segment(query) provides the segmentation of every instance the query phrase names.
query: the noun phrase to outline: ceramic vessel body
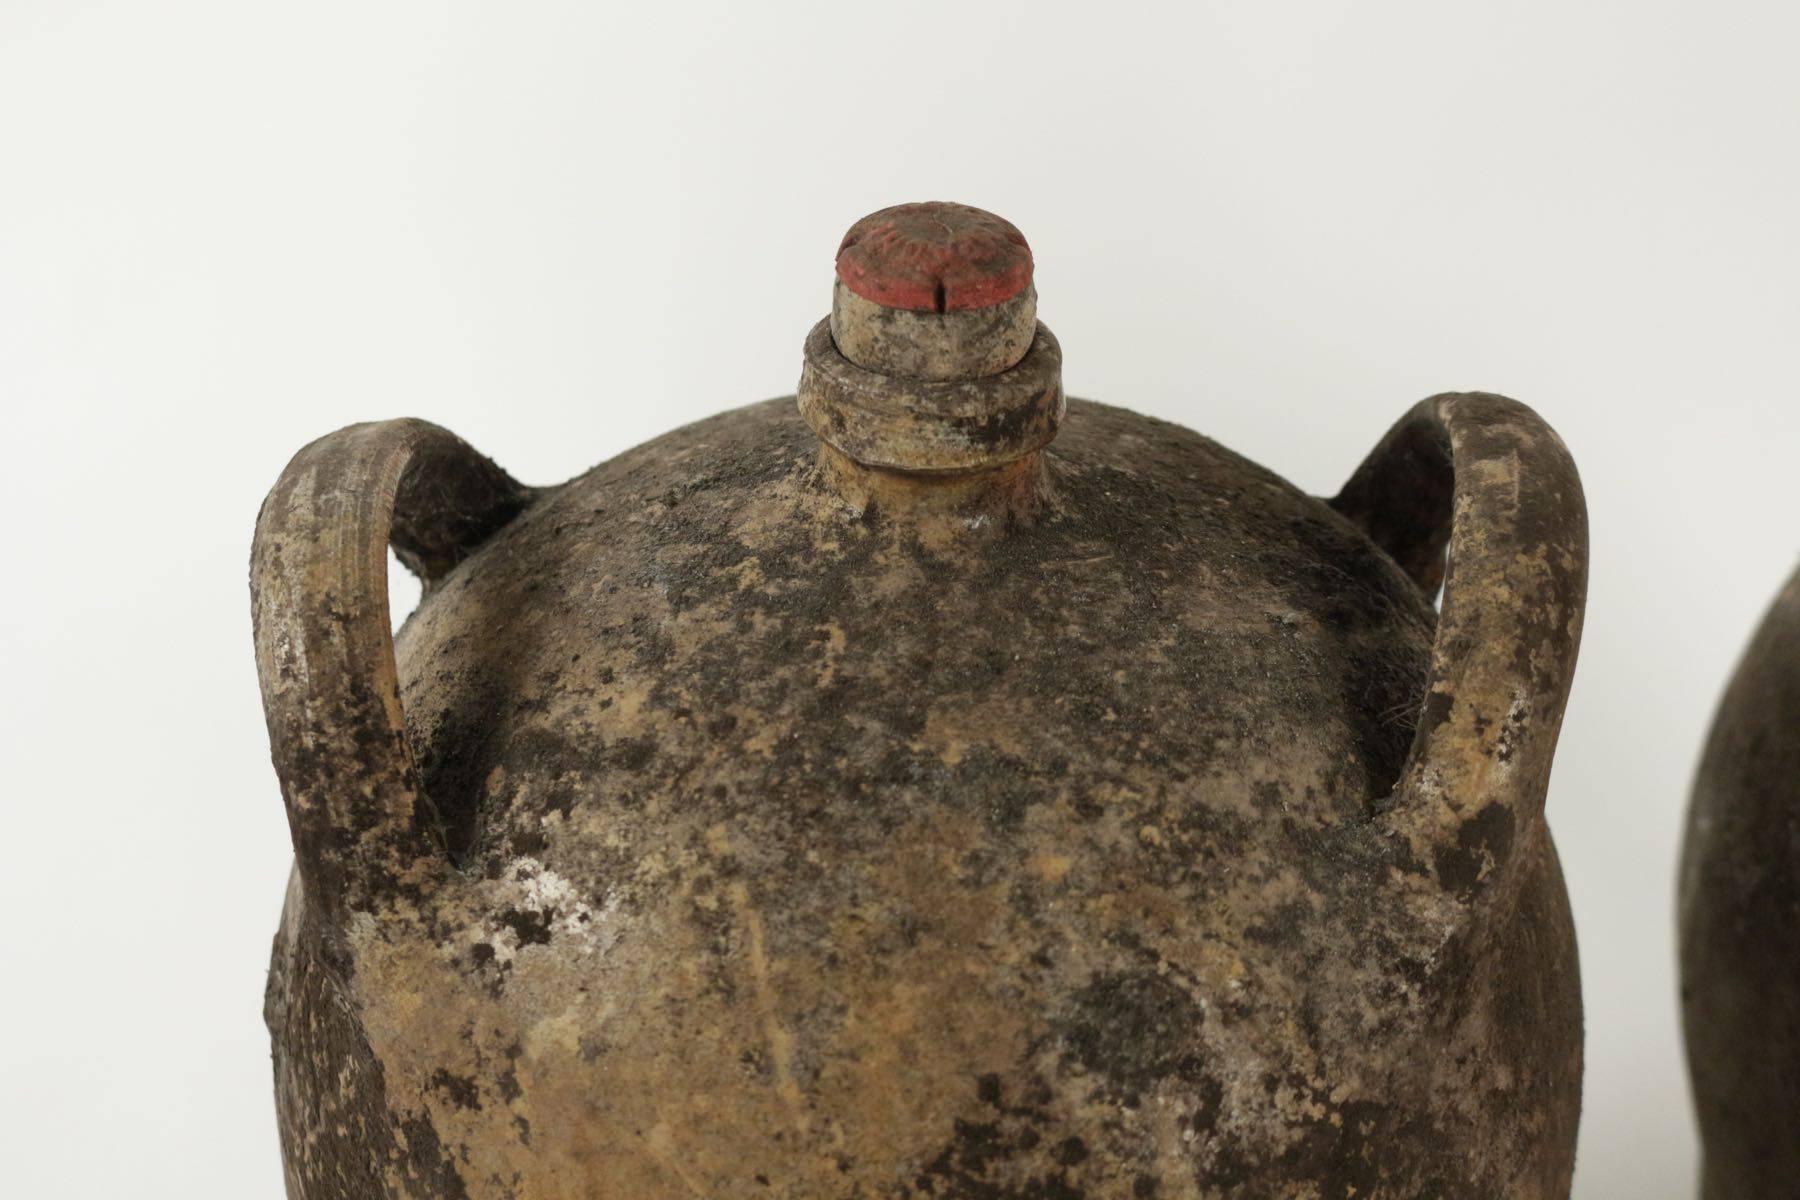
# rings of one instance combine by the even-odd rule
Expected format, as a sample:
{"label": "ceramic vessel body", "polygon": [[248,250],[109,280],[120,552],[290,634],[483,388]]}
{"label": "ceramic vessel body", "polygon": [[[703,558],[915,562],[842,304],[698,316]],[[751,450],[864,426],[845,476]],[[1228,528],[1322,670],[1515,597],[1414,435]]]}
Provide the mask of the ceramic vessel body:
{"label": "ceramic vessel body", "polygon": [[1679,896],[1683,1004],[1686,1041],[1704,1149],[1702,1193],[1706,1200],[1757,1200],[1791,1195],[1800,1176],[1800,1143],[1792,1124],[1800,1108],[1800,693],[1800,577],[1799,573],[1787,583],[1741,661],[1718,711],[1696,781],[1686,835]]}
{"label": "ceramic vessel body", "polygon": [[[398,702],[442,859],[339,905],[295,875],[267,993],[291,1197],[950,1198],[1547,1197],[1567,1195],[1579,1101],[1582,1023],[1573,934],[1556,856],[1542,816],[1474,793],[1547,770],[1549,750],[1520,731],[1554,705],[1532,701],[1531,680],[1564,687],[1579,627],[1579,562],[1549,550],[1504,577],[1533,641],[1492,647],[1528,680],[1482,700],[1453,698],[1444,656],[1485,654],[1478,628],[1447,636],[1430,603],[1447,528],[1418,549],[1353,504],[1327,505],[1193,432],[1114,408],[1076,402],[1051,448],[1017,470],[1007,504],[973,503],[924,520],[891,492],[846,486],[789,399],[743,408],[666,435],[562,487],[522,496],[458,563],[441,565],[397,639]],[[1417,767],[1428,739],[1464,725],[1486,740],[1448,766]],[[1397,821],[1408,787],[1437,797],[1418,822]],[[1504,472],[1474,483],[1512,496]]]}

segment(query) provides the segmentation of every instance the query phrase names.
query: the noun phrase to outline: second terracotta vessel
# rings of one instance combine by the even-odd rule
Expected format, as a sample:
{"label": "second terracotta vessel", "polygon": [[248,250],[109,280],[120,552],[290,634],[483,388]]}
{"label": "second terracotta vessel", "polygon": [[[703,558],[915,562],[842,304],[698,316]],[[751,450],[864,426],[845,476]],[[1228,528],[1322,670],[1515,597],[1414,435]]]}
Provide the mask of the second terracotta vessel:
{"label": "second terracotta vessel", "polygon": [[1703,1200],[1771,1200],[1793,1196],[1800,1181],[1800,1002],[1800,577],[1799,573],[1788,582],[1747,649],[1721,704],[1700,767],[1689,815],[1679,889],[1682,997],[1687,1048],[1703,1143]]}

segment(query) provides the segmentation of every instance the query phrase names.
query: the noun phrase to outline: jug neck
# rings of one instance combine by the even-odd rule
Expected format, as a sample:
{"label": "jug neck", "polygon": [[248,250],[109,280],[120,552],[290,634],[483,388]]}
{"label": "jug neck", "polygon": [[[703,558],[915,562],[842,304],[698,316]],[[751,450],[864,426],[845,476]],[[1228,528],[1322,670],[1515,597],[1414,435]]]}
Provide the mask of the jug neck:
{"label": "jug neck", "polygon": [[806,341],[797,404],[819,439],[825,477],[849,502],[922,515],[963,514],[969,521],[1030,515],[1042,504],[1047,487],[1043,449],[1053,439],[1064,412],[1060,346],[1037,318],[1030,251],[1016,229],[996,216],[961,205],[927,203],[885,209],[853,225],[839,249],[831,315],[813,328]]}
{"label": "jug neck", "polygon": [[1022,458],[995,467],[949,473],[926,473],[893,470],[861,464],[827,442],[820,445],[819,462],[824,483],[858,516],[904,521],[917,530],[939,534],[926,540],[960,540],[966,537],[1001,534],[1033,521],[1044,512],[1050,502],[1051,486],[1044,453],[1036,450]]}

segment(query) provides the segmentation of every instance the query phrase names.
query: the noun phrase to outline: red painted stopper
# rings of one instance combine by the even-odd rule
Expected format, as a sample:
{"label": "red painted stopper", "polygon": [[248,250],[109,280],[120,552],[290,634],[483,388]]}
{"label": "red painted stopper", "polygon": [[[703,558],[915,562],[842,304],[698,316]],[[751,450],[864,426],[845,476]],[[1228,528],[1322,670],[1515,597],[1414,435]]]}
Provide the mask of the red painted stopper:
{"label": "red painted stopper", "polygon": [[919,311],[949,312],[983,308],[1010,300],[1030,286],[1033,270],[1032,254],[1022,234],[1008,221],[980,209],[949,202],[922,202],[893,206],[860,219],[846,234],[836,256],[836,277],[854,294],[886,307]]}

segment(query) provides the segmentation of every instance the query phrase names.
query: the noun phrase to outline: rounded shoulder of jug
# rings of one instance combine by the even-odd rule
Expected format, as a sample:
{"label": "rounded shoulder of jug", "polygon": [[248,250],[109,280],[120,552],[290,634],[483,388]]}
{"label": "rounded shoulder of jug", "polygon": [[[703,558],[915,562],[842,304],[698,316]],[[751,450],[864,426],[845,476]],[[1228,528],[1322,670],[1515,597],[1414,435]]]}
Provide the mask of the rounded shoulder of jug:
{"label": "rounded shoulder of jug", "polygon": [[740,808],[845,802],[874,790],[954,787],[966,797],[1004,792],[1018,812],[1065,802],[1092,783],[1127,780],[1159,804],[1241,806],[1248,829],[1272,813],[1326,823],[1357,818],[1393,784],[1410,741],[1434,622],[1428,602],[1384,554],[1324,504],[1191,430],[1103,405],[1079,402],[1036,487],[1046,492],[1027,522],[985,490],[927,520],[880,491],[848,498],[789,400],[724,413],[631,450],[554,492],[445,580],[401,631],[403,695],[428,791],[452,830],[453,851],[496,868],[614,823],[599,812],[693,790],[689,813],[726,815]]}

